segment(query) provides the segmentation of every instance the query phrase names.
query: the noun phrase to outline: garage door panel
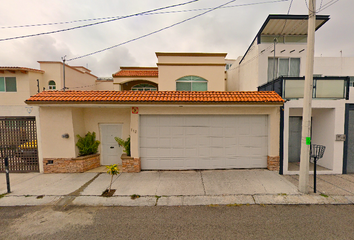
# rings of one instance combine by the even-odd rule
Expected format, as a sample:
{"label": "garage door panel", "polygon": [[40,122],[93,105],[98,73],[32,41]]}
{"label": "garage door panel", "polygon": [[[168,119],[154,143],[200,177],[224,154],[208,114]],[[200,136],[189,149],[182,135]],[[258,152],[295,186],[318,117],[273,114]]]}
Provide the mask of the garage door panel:
{"label": "garage door panel", "polygon": [[171,147],[171,137],[162,137],[158,139],[158,142],[157,146],[161,148],[167,148]]}
{"label": "garage door panel", "polygon": [[188,135],[194,135],[194,136],[198,134],[198,128],[200,127],[192,127],[189,126],[184,128],[185,130],[185,134]]}
{"label": "garage door panel", "polygon": [[188,158],[193,158],[198,157],[198,149],[196,148],[186,148],[185,151],[186,156],[188,156]]}
{"label": "garage door panel", "polygon": [[171,130],[171,135],[174,136],[184,136],[184,131],[185,131],[183,127],[181,126],[175,126],[170,128]]}
{"label": "garage door panel", "polygon": [[211,146],[224,146],[224,138],[220,137],[210,137]]}
{"label": "garage door panel", "polygon": [[184,138],[182,137],[172,137],[171,140],[171,146],[176,147],[184,147]]}
{"label": "garage door panel", "polygon": [[200,146],[198,149],[198,156],[202,157],[200,158],[205,157],[209,157],[210,155],[210,147],[206,147]]}
{"label": "garage door panel", "polygon": [[258,116],[212,115],[206,116],[200,115],[196,116],[186,115],[171,115],[167,116],[163,115],[147,116],[143,115],[140,119],[140,148],[140,152],[142,164],[142,169],[207,169],[230,168],[265,168],[267,163],[268,137],[267,116]]}
{"label": "garage door panel", "polygon": [[186,149],[182,147],[178,147],[180,148],[172,148],[170,149],[171,153],[171,157],[179,157],[184,158],[184,157],[186,154]]}
{"label": "garage door panel", "polygon": [[198,136],[197,142],[198,146],[205,146],[209,147],[210,145],[210,138],[205,136]]}
{"label": "garage door panel", "polygon": [[210,150],[210,157],[212,157],[219,158],[219,157],[224,155],[224,148],[220,147],[211,147]]}
{"label": "garage door panel", "polygon": [[159,138],[155,137],[145,137],[146,141],[142,141],[140,144],[141,148],[150,148],[154,147],[158,145]]}

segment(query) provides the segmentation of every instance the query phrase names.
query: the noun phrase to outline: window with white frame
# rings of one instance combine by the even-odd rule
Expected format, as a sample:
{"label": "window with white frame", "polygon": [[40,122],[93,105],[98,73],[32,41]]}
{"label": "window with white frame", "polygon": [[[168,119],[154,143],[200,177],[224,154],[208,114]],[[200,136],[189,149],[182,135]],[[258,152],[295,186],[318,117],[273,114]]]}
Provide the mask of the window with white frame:
{"label": "window with white frame", "polygon": [[0,77],[0,92],[17,92],[17,90],[16,77]]}
{"label": "window with white frame", "polygon": [[157,87],[154,86],[150,84],[138,84],[134,86],[130,89],[133,91],[157,91]]}
{"label": "window with white frame", "polygon": [[294,77],[299,77],[300,75],[300,58],[268,58],[268,82],[273,80],[281,76]]}
{"label": "window with white frame", "polygon": [[51,90],[55,90],[56,89],[56,85],[55,81],[51,80],[50,80],[48,84],[48,89]]}
{"label": "window with white frame", "polygon": [[187,77],[178,78],[180,79],[176,80],[176,91],[207,91],[207,80],[206,80],[203,78],[196,76],[185,76]]}

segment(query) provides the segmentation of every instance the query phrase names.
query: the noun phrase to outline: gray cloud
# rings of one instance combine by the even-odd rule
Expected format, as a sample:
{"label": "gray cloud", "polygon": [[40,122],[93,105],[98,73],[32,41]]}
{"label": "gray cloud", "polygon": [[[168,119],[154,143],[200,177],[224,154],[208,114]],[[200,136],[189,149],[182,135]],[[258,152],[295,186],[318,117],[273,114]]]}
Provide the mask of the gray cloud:
{"label": "gray cloud", "polygon": [[[108,51],[73,61],[73,65],[87,65],[97,76],[109,76],[122,66],[156,66],[155,51],[192,52],[228,52],[228,58],[236,58],[244,53],[266,18],[270,14],[286,14],[291,0],[284,2],[238,7],[218,10],[156,34]],[[77,30],[45,36],[5,42],[0,42],[0,65],[10,65],[34,67],[38,68],[37,60],[52,60],[59,61],[62,56],[66,55],[70,58],[79,56],[118,44],[167,26],[202,12],[194,12],[163,14],[135,17]],[[46,1],[38,0],[13,0],[0,3],[1,14],[0,25],[5,26],[24,24],[53,22],[111,16],[121,16],[139,12],[163,6],[183,2],[182,0],[168,0],[164,1],[152,0],[118,1],[113,0],[99,1],[75,0],[77,1],[61,0]],[[354,5],[354,1],[340,1],[319,13],[331,15],[331,20],[322,27],[316,34],[316,55],[331,56],[339,56],[339,51],[343,50],[343,56],[354,57],[354,50],[352,46],[354,18],[350,17]],[[65,28],[82,24],[84,23],[41,27],[23,29],[0,29],[1,38]],[[227,1],[201,0],[195,3],[171,10],[193,9],[207,7],[213,7]],[[290,14],[309,14],[304,1],[293,1]],[[239,0],[231,5],[255,3],[267,0]],[[331,0],[322,0],[323,5]],[[320,1],[316,1],[319,8]]]}

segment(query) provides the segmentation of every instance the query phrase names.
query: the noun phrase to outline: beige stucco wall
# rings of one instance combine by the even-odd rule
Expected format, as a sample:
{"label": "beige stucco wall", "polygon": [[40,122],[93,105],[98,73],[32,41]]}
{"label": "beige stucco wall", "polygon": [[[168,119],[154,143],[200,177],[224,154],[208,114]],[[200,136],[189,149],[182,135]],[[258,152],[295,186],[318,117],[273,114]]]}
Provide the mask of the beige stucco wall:
{"label": "beige stucco wall", "polygon": [[[45,71],[45,73],[43,75],[43,83],[46,91],[47,89],[48,91],[48,84],[50,80],[51,80],[55,81],[56,85],[56,89],[59,90],[63,88],[63,73],[62,64],[58,63],[42,62],[40,62],[40,69]],[[42,87],[41,92],[43,89]]]}
{"label": "beige stucco wall", "polygon": [[182,77],[191,75],[201,77],[208,81],[208,91],[226,91],[225,76],[225,54],[196,54],[190,53],[190,55],[184,54],[179,55],[175,53],[171,53],[171,55],[165,54],[161,55],[157,52],[158,61],[159,81],[159,91],[176,91],[176,80]]}
{"label": "beige stucco wall", "polygon": [[[73,68],[67,65],[65,68],[65,86],[71,90],[96,90],[96,83],[97,77],[90,74],[79,69]],[[40,69],[45,71],[43,78],[45,89],[48,90],[48,84],[50,80],[54,80],[56,84],[56,89],[60,91],[63,87],[63,64],[60,62],[48,62],[40,61]]]}
{"label": "beige stucco wall", "polygon": [[[42,150],[43,158],[69,158],[76,157],[75,137],[74,133],[73,118],[72,109],[63,107],[40,107],[40,123]],[[69,134],[69,138],[62,138],[62,134]]]}
{"label": "beige stucco wall", "polygon": [[96,81],[96,90],[103,90],[112,91],[114,90],[113,81]]}
{"label": "beige stucco wall", "polygon": [[[77,140],[75,136],[77,134],[83,135],[89,131],[96,132],[97,139],[101,140],[99,124],[105,124],[114,123],[123,125],[123,138],[125,139],[131,135],[131,152],[133,157],[139,157],[139,139],[140,117],[142,115],[158,114],[163,115],[169,114],[198,115],[268,115],[268,134],[269,139],[268,148],[268,156],[279,156],[279,106],[253,105],[243,105],[241,106],[185,106],[181,107],[177,106],[139,106],[138,114],[132,114],[131,107],[111,107],[107,106],[81,107],[40,107],[41,124],[40,125],[43,154],[43,158],[68,158],[77,156],[77,151],[75,144]],[[61,137],[63,133],[68,133],[70,137],[67,139]]]}
{"label": "beige stucco wall", "polygon": [[132,154],[133,157],[140,157],[139,152],[139,115],[179,115],[177,114],[186,115],[254,115],[268,115],[268,136],[269,140],[268,145],[268,156],[279,156],[279,135],[280,117],[279,106],[270,106],[262,105],[264,106],[254,105],[244,105],[242,106],[218,106],[220,107],[212,106],[185,106],[181,107],[177,106],[156,107],[140,106],[139,109],[139,114],[132,114],[131,119],[131,129],[135,134],[131,134]]}
{"label": "beige stucco wall", "polygon": [[18,92],[0,92],[0,105],[25,105],[24,101],[30,97],[32,95],[36,94],[37,92],[37,79],[41,80],[43,76],[39,73],[31,72],[23,73],[19,71],[15,71],[15,73],[12,73],[8,71],[5,71],[5,73],[0,73],[0,77],[16,77],[17,91]]}
{"label": "beige stucco wall", "polygon": [[[78,107],[40,107],[40,114],[41,122],[40,126],[41,130],[41,136],[43,147],[43,158],[70,158],[78,156],[78,150],[75,145],[77,141],[76,135],[78,134],[83,137],[88,131],[96,133],[96,139],[101,140],[99,124],[103,124],[114,123],[123,125],[123,138],[127,138],[130,134],[130,108],[116,108],[94,107],[90,108],[77,106]],[[68,139],[66,139],[61,137],[66,133],[70,134]]]}

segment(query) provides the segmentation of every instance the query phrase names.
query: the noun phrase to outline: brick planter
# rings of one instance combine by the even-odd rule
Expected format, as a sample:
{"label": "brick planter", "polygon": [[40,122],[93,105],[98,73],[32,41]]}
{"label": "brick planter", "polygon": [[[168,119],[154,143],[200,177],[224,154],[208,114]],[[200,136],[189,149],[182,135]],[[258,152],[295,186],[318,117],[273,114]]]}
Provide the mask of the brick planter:
{"label": "brick planter", "polygon": [[44,158],[43,163],[44,169],[44,173],[80,173],[96,168],[100,166],[100,154],[95,154],[91,155],[73,158]]}
{"label": "brick planter", "polygon": [[136,158],[125,155],[127,154],[122,154],[121,158],[122,160],[122,172],[129,173],[137,173],[141,171],[141,163],[140,158]]}
{"label": "brick planter", "polygon": [[272,156],[267,156],[267,168],[272,171],[279,171],[280,161],[280,157],[278,156],[270,157]]}

